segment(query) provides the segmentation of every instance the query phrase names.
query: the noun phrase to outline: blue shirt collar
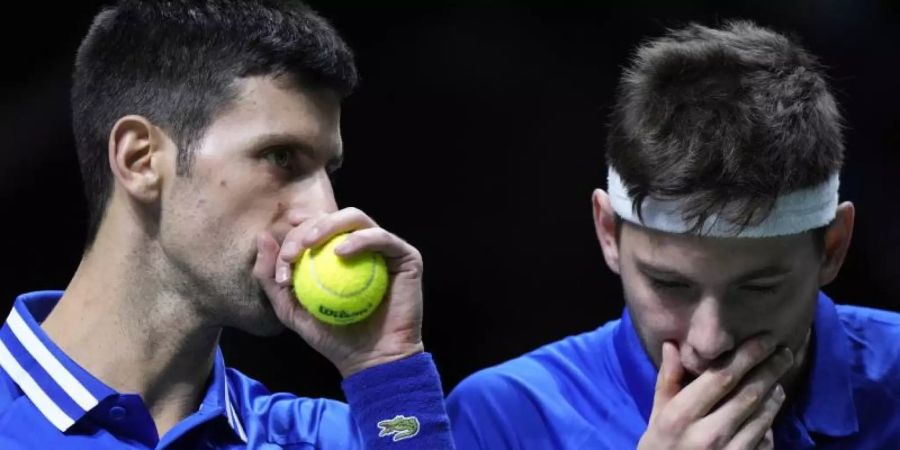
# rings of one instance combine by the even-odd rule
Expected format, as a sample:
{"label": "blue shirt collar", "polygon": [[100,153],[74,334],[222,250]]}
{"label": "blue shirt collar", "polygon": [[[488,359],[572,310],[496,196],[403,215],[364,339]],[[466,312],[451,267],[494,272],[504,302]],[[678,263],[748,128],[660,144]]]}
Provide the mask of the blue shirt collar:
{"label": "blue shirt collar", "polygon": [[642,416],[648,422],[651,415],[657,375],[657,370],[649,356],[644,349],[635,328],[629,313],[626,308],[614,333],[613,341],[617,357],[621,365],[626,385]]}
{"label": "blue shirt collar", "polygon": [[[830,436],[845,436],[859,431],[850,376],[850,351],[848,338],[839,320],[833,301],[820,291],[813,326],[813,350],[808,380],[794,402],[796,414],[809,431]],[[649,420],[652,409],[657,370],[644,349],[629,314],[626,308],[613,337],[616,354],[622,368],[626,386],[645,420]]]}
{"label": "blue shirt collar", "polygon": [[[120,394],[93,376],[71,359],[49,338],[40,325],[63,295],[63,291],[37,291],[18,296],[6,321],[0,331],[0,365],[49,422],[64,433],[106,398]],[[238,403],[227,380],[225,364],[220,349],[217,349],[212,375],[200,409],[225,416],[229,424],[239,438],[246,443],[247,439],[240,419]]]}
{"label": "blue shirt collar", "polygon": [[859,429],[851,379],[851,355],[850,340],[839,318],[834,303],[824,293],[820,293],[813,326],[813,348],[808,381],[799,392],[796,404],[798,415],[808,430],[817,433],[830,436],[845,436],[855,433]]}
{"label": "blue shirt collar", "polygon": [[226,374],[226,368],[221,350],[217,348],[213,369],[213,373],[208,390],[200,406],[201,411],[210,408],[224,415],[237,436],[244,442],[247,443],[247,436],[238,412],[241,411],[239,399],[236,398],[235,391],[229,384]]}

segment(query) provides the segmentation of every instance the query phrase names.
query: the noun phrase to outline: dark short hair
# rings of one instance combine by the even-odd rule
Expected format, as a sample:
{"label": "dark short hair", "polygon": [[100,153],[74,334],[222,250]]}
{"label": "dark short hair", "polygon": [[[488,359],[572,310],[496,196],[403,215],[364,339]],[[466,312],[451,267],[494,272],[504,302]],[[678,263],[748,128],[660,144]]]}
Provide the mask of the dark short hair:
{"label": "dark short hair", "polygon": [[238,78],[261,75],[284,76],[297,86],[331,89],[343,98],[355,88],[358,79],[353,53],[328,22],[302,3],[291,1],[256,0],[121,0],[116,5],[103,9],[95,18],[77,53],[72,87],[73,129],[89,210],[87,246],[94,241],[112,190],[113,179],[107,158],[109,134],[116,120],[130,114],[142,115],[168,133],[179,147],[177,171],[180,176],[190,174],[192,149],[216,115],[231,105],[238,93],[234,83]]}
{"label": "dark short hair", "polygon": [[619,173],[640,216],[642,202],[648,197],[663,199],[685,199],[684,219],[698,232],[713,214],[737,225],[736,233],[765,219],[779,195],[823,183],[842,166],[844,148],[841,116],[819,62],[794,39],[746,21],[731,21],[718,29],[692,24],[640,45],[621,79],[607,137],[607,163]]}

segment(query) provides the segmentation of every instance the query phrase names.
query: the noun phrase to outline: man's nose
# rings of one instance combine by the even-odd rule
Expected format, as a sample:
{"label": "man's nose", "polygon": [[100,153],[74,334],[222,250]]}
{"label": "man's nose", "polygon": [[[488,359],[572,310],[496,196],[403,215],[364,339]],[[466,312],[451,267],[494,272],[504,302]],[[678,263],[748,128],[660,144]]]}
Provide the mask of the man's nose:
{"label": "man's nose", "polygon": [[293,188],[291,199],[287,214],[288,221],[291,226],[297,226],[308,219],[337,211],[337,205],[330,179],[325,170],[320,170]]}
{"label": "man's nose", "polygon": [[693,348],[697,355],[707,361],[712,361],[735,348],[735,340],[722,305],[724,299],[714,296],[706,296],[700,300],[691,317],[690,327],[686,341]]}

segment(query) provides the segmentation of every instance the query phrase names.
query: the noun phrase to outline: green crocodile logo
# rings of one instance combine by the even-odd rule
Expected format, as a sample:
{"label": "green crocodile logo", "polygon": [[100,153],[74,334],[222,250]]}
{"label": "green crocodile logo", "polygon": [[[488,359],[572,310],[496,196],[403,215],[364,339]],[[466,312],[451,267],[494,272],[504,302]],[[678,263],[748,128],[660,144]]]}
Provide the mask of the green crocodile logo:
{"label": "green crocodile logo", "polygon": [[393,418],[388,420],[383,420],[377,423],[379,430],[379,437],[384,437],[393,435],[394,442],[414,437],[418,434],[420,426],[418,419],[414,416],[407,417],[402,415],[398,415]]}

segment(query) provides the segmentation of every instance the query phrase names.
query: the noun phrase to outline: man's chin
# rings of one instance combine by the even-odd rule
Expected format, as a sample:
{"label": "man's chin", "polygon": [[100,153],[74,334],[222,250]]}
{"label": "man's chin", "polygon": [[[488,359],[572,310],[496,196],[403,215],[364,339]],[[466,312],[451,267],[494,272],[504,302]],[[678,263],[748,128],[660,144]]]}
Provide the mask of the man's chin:
{"label": "man's chin", "polygon": [[260,290],[252,301],[245,305],[241,312],[237,315],[236,320],[232,322],[233,327],[251,335],[261,337],[266,337],[275,336],[283,332],[286,327],[278,318],[271,304],[265,294]]}
{"label": "man's chin", "polygon": [[281,334],[286,328],[272,313],[272,316],[250,321],[242,324],[236,328],[246,333],[259,337],[272,337]]}

